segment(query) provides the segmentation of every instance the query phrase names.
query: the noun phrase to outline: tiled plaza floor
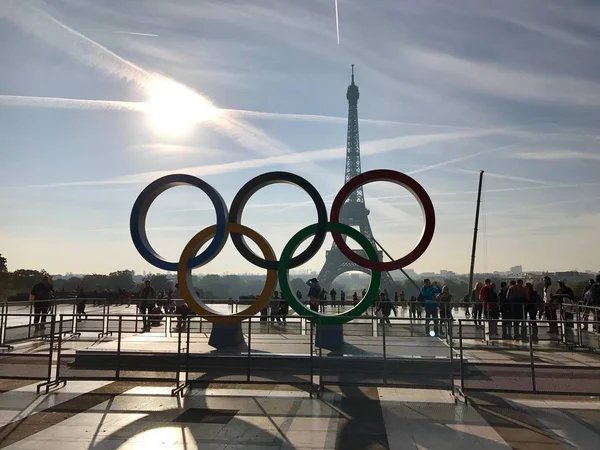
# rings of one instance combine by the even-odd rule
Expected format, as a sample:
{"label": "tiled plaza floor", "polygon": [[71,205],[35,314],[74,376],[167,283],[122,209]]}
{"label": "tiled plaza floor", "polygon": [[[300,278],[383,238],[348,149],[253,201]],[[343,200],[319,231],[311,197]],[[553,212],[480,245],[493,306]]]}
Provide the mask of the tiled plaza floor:
{"label": "tiled plaza floor", "polygon": [[483,394],[471,398],[469,404],[454,399],[450,393],[442,391],[422,391],[386,388],[347,388],[326,392],[321,399],[312,398],[305,392],[286,386],[244,386],[241,390],[232,385],[193,390],[183,398],[170,397],[171,386],[152,384],[142,386],[120,382],[71,382],[65,387],[49,394],[35,395],[35,384],[13,381],[0,381],[0,448],[23,449],[53,448],[64,450],[87,449],[202,449],[207,450],[352,449],[576,449],[597,449],[600,436],[600,401],[596,399],[512,396],[507,398]]}

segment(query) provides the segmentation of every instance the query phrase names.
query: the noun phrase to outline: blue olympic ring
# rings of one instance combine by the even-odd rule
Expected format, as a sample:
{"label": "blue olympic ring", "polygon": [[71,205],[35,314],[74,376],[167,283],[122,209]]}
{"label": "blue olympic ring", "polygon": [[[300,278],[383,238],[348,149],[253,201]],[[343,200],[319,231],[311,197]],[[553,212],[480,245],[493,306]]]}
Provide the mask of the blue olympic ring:
{"label": "blue olympic ring", "polygon": [[188,262],[188,267],[195,268],[207,263],[219,253],[225,244],[228,236],[226,229],[228,218],[228,210],[225,202],[219,193],[211,185],[196,177],[184,174],[174,174],[165,176],[156,180],[147,186],[140,194],[136,200],[132,209],[130,219],[130,231],[133,242],[140,255],[149,263],[158,268],[169,271],[178,271],[178,262],[171,262],[166,260],[155,251],[148,240],[146,232],[146,218],[148,210],[155,199],[163,192],[173,187],[184,185],[189,185],[197,187],[207,195],[214,206],[216,213],[216,229],[215,236],[206,249]]}

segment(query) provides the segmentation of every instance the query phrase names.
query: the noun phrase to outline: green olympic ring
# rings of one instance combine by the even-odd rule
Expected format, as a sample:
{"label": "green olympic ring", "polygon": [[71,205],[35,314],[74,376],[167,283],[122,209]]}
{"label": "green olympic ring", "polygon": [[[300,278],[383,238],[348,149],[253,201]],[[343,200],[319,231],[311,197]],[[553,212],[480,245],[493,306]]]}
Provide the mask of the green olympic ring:
{"label": "green olympic ring", "polygon": [[[297,314],[307,316],[315,323],[325,325],[339,325],[350,321],[362,315],[373,303],[377,299],[381,278],[381,271],[371,270],[371,279],[367,293],[356,306],[342,313],[333,315],[323,315],[308,308],[293,295],[289,282],[289,262],[297,248],[307,239],[317,232],[318,224],[313,224],[304,228],[294,235],[283,249],[278,270],[278,277],[282,297],[286,299],[291,307]],[[379,261],[377,251],[365,236],[357,230],[343,223],[329,223],[325,226],[327,231],[341,233],[355,240],[365,252],[370,261]]]}

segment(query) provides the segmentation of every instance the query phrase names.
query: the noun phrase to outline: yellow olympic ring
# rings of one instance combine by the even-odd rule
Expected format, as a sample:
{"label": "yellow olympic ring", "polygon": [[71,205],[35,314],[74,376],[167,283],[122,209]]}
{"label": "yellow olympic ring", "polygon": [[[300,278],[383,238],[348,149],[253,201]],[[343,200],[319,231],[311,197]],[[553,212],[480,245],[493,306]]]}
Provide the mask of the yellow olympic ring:
{"label": "yellow olympic ring", "polygon": [[[192,270],[189,266],[189,261],[196,256],[202,246],[216,235],[217,226],[213,225],[204,229],[195,235],[184,248],[178,264],[178,281],[181,294],[187,305],[197,314],[203,316],[211,322],[222,324],[234,324],[242,320],[239,316],[254,316],[269,303],[272,292],[277,288],[277,270],[268,270],[264,287],[257,299],[247,308],[239,313],[228,315],[223,315],[206,305],[197,295],[192,283]],[[257,232],[243,225],[234,223],[226,223],[226,232],[244,235],[256,243],[267,261],[275,261],[276,257],[274,251],[264,237]]]}

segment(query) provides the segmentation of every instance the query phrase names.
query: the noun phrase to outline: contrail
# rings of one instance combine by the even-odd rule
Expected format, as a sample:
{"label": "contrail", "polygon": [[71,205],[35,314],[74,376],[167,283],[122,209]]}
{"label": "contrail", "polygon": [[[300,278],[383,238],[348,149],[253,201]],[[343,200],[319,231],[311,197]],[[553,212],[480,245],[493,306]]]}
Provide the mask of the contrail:
{"label": "contrail", "polygon": [[335,8],[335,13],[336,27],[337,43],[339,46],[340,42],[339,23],[338,1],[339,0],[334,0]]}
{"label": "contrail", "polygon": [[[37,188],[104,185],[117,184],[145,183],[158,177],[173,173],[186,173],[196,176],[208,176],[276,165],[287,165],[341,159],[345,158],[346,147],[335,147],[295,153],[284,154],[262,158],[249,159],[226,163],[179,168],[167,171],[154,171],[139,173],[107,180],[91,181],[67,182],[39,185],[30,185],[22,187]],[[410,149],[438,142],[446,142],[459,139],[478,137],[481,133],[472,132],[468,133],[444,133],[404,136],[363,142],[362,154],[379,154],[404,149]]]}
{"label": "contrail", "polygon": [[[562,184],[538,186],[532,186],[508,188],[486,189],[486,194],[491,193],[499,193],[514,192],[543,190],[560,189],[581,189],[583,188],[600,186],[600,182],[590,182],[592,183],[572,184]],[[472,195],[477,194],[477,190],[471,190],[469,191],[439,192],[434,192],[430,193],[430,197],[449,196]],[[381,200],[405,198],[413,198],[412,194],[405,194],[403,195],[383,196],[377,197]]]}
{"label": "contrail", "polygon": [[158,35],[156,34],[142,33],[138,32],[120,31],[113,31],[113,33],[118,34],[122,34],[139,36],[152,37],[158,37]]}
{"label": "contrail", "polygon": [[[80,99],[53,97],[42,97],[7,95],[0,95],[0,105],[11,106],[24,106],[73,109],[77,108],[84,109],[108,109],[146,112],[146,102],[135,102],[89,99]],[[218,112],[231,117],[247,117],[270,120],[293,120],[324,123],[347,123],[347,117],[315,114],[268,112],[262,111],[221,108],[217,108]],[[396,125],[461,130],[476,130],[494,132],[504,132],[519,137],[531,137],[531,134],[519,132],[518,130],[526,128],[526,126],[511,128],[497,128],[466,126],[392,120],[360,118],[359,122],[365,124],[388,126]],[[563,135],[596,139],[597,136],[577,133],[557,132],[543,132],[547,135],[559,134]]]}
{"label": "contrail", "polygon": [[[501,179],[516,181],[520,181],[535,184],[546,185],[550,183],[544,181],[527,178],[508,175],[485,171],[485,177]],[[466,169],[454,168],[449,169],[444,169],[451,172],[464,173],[479,175],[479,171]]]}
{"label": "contrail", "polygon": [[[17,106],[28,106],[70,109],[105,110],[120,110],[142,112],[148,112],[148,102],[128,102],[95,100],[75,99],[50,97],[29,97],[0,95],[0,105]],[[207,123],[207,125],[218,128],[221,132],[225,131],[229,137],[244,147],[256,150],[263,156],[273,156],[282,152],[289,153],[293,151],[285,144],[271,137],[258,128],[234,118],[230,118],[221,114],[218,122]]]}
{"label": "contrail", "polygon": [[[42,188],[84,186],[145,183],[165,175],[173,173],[185,173],[197,176],[208,176],[276,165],[283,165],[300,164],[311,169],[312,174],[326,180],[333,180],[332,172],[314,164],[318,161],[341,159],[345,157],[345,146],[326,149],[297,153],[280,154],[264,158],[245,160],[219,164],[190,167],[173,170],[145,172],[98,182],[93,181],[73,182],[67,182],[43,185],[26,186],[32,188]],[[445,142],[456,139],[461,139],[480,136],[481,132],[459,132],[455,133],[440,133],[436,134],[404,136],[364,143],[362,154],[375,154],[417,147],[441,141]],[[397,208],[388,206],[376,197],[367,196],[372,209],[379,211],[386,217],[396,220],[400,217],[407,216],[407,213]]]}
{"label": "contrail", "polygon": [[[81,99],[54,97],[21,96],[13,95],[0,95],[0,105],[11,106],[23,106],[70,109],[107,109],[146,112],[147,102],[134,102],[90,99]],[[218,112],[231,117],[247,117],[271,120],[293,120],[326,123],[347,123],[347,117],[313,114],[268,112],[251,110],[217,108]],[[360,118],[359,123],[389,126],[393,125],[414,126],[448,129],[481,130],[492,130],[491,128],[436,124],[417,122],[411,122],[391,120]]]}
{"label": "contrail", "polygon": [[12,2],[9,7],[7,17],[25,31],[37,37],[45,43],[55,47],[69,54],[73,57],[84,62],[88,65],[110,75],[115,75],[120,78],[132,82],[141,87],[147,87],[153,78],[152,74],[129,61],[121,57],[100,44],[63,23],[46,12],[29,3],[21,2]]}
{"label": "contrail", "polygon": [[146,102],[140,102],[118,101],[100,100],[78,99],[54,97],[14,96],[16,95],[0,95],[0,105],[6,106],[27,107],[57,108],[60,109],[109,110],[133,111],[142,112],[146,110]]}
{"label": "contrail", "polygon": [[[225,113],[236,116],[243,116],[270,119],[276,119],[295,120],[321,122],[343,123],[347,123],[347,117],[315,114],[289,113],[278,113],[249,110],[231,109],[220,109]],[[393,120],[377,119],[359,118],[359,123],[364,123],[378,125],[395,125],[418,126],[437,128],[473,130],[491,130],[491,128],[453,125],[437,124],[418,122],[413,122]]]}
{"label": "contrail", "polygon": [[511,144],[493,148],[463,156],[455,158],[438,163],[425,167],[406,172],[406,174],[411,175],[450,165],[458,162],[476,157],[482,155],[498,151],[499,150],[508,148],[513,147],[520,144],[516,143],[515,144]]}

